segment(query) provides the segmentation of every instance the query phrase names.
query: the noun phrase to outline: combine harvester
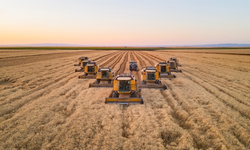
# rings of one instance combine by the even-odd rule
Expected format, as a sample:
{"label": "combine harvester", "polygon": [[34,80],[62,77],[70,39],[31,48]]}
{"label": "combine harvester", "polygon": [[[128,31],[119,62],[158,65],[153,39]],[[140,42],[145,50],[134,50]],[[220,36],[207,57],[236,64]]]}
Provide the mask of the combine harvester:
{"label": "combine harvester", "polygon": [[171,57],[169,60],[175,61],[177,66],[181,66],[179,63],[179,59],[178,59],[175,57]]}
{"label": "combine harvester", "polygon": [[98,64],[95,62],[91,62],[87,63],[87,64],[84,69],[84,75],[77,76],[79,77],[77,78],[90,79],[95,79],[96,77],[96,76],[98,69]]}
{"label": "combine harvester", "polygon": [[142,88],[151,88],[163,90],[167,89],[167,88],[166,84],[162,85],[161,81],[159,79],[159,73],[155,67],[147,67],[143,69],[142,68],[141,75],[142,83],[143,84],[139,85],[140,90]]}
{"label": "combine harvester", "polygon": [[[183,71],[178,69],[179,62],[175,57],[171,57],[173,58],[170,58],[169,62],[168,60],[167,63],[169,66],[169,71],[172,72],[181,72]],[[176,59],[173,59],[174,58]]]}
{"label": "combine harvester", "polygon": [[81,63],[80,69],[75,69],[75,72],[84,72],[85,66],[90,62],[92,61],[90,60],[83,60]]}
{"label": "combine harvester", "polygon": [[177,76],[171,74],[170,69],[169,71],[169,67],[167,63],[168,62],[159,62],[159,63],[155,65],[157,72],[159,72],[160,78],[171,78],[169,79],[174,78]]}
{"label": "combine harvester", "polygon": [[78,58],[79,62],[78,64],[74,64],[74,66],[81,66],[81,62],[84,60],[88,60],[90,58],[86,57],[80,57]]}
{"label": "combine harvester", "polygon": [[112,70],[113,69],[107,68],[99,68],[96,76],[96,81],[94,83],[90,83],[89,86],[90,87],[113,87],[113,82],[114,74]]}
{"label": "combine harvester", "polygon": [[135,61],[131,61],[129,62],[130,64],[130,69],[131,73],[133,71],[139,71],[137,69],[138,65],[137,67],[137,62]]}
{"label": "combine harvester", "polygon": [[105,99],[105,104],[143,104],[143,98],[141,95],[140,89],[138,92],[137,89],[137,81],[133,75],[129,73],[124,73],[115,77],[113,85],[113,90],[109,97]]}

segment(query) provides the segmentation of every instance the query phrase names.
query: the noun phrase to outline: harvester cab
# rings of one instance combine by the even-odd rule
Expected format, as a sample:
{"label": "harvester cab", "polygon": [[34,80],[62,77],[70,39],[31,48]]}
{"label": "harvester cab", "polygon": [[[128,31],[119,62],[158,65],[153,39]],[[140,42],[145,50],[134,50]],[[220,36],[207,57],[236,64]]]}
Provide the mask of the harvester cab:
{"label": "harvester cab", "polygon": [[167,63],[168,62],[158,62],[160,63],[156,64],[156,68],[157,72],[159,72],[160,79],[161,78],[175,78],[176,76],[171,74],[170,70],[169,72],[169,67]]}
{"label": "harvester cab", "polygon": [[90,60],[84,60],[81,62],[80,69],[75,69],[75,72],[84,72],[85,66],[90,62],[92,61]]}
{"label": "harvester cab", "polygon": [[113,73],[112,69],[108,68],[99,68],[96,76],[96,81],[94,83],[90,83],[89,86],[90,87],[113,87],[113,83],[112,82],[114,77],[114,73]]}
{"label": "harvester cab", "polygon": [[74,66],[81,66],[81,62],[84,60],[88,60],[90,58],[86,57],[79,57],[78,59],[79,63],[78,64],[74,64]]}
{"label": "harvester cab", "polygon": [[182,70],[179,70],[177,64],[174,60],[169,60],[170,61],[167,61],[168,66],[169,64],[169,71],[172,72],[182,72]]}
{"label": "harvester cab", "polygon": [[87,64],[84,69],[84,75],[81,75],[77,77],[79,78],[92,79],[96,78],[96,76],[98,69],[98,64],[95,62],[91,62],[87,63]]}
{"label": "harvester cab", "polygon": [[135,61],[131,61],[129,62],[130,64],[130,71],[138,71],[137,68],[137,62]]}
{"label": "harvester cab", "polygon": [[113,85],[113,90],[109,97],[105,99],[105,103],[108,104],[143,104],[143,98],[141,95],[140,89],[138,92],[137,89],[137,82],[135,78],[132,74],[128,73],[124,73],[115,77]]}
{"label": "harvester cab", "polygon": [[151,88],[163,90],[167,89],[167,88],[166,84],[163,85],[159,79],[159,73],[156,68],[157,67],[147,67],[143,69],[142,68],[141,75],[142,83],[143,84],[139,85],[140,90],[142,88]]}

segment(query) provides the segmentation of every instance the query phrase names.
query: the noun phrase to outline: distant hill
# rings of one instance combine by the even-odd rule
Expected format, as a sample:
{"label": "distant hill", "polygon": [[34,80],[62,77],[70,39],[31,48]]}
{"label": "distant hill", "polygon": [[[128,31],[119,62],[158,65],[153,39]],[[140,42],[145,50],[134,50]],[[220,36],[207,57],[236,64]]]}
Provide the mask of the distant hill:
{"label": "distant hill", "polygon": [[230,43],[226,44],[214,44],[200,45],[192,45],[195,47],[250,47],[250,44],[233,44]]}
{"label": "distant hill", "polygon": [[64,47],[69,47],[73,46],[71,47],[75,46],[73,47],[78,46],[84,46],[82,45],[71,44],[57,43],[40,43],[36,44],[16,44],[4,45],[0,45],[0,46],[4,47],[3,46],[13,47],[11,46],[15,47],[19,47],[17,46],[24,47],[56,47],[58,46],[62,47],[66,46]]}
{"label": "distant hill", "polygon": [[[250,47],[250,44],[241,44],[228,43],[224,44],[214,44],[196,45],[119,45],[103,45],[106,47],[112,47],[116,46],[120,47],[123,46],[140,47]],[[102,46],[102,45],[83,45],[72,44],[56,43],[39,43],[37,44],[16,44],[4,45],[0,45],[0,47],[102,47]]]}

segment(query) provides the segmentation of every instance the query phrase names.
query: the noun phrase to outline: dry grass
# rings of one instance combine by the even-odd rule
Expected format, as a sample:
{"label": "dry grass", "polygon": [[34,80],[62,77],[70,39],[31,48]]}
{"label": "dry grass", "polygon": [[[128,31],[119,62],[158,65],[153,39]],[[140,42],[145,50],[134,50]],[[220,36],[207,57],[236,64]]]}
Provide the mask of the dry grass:
{"label": "dry grass", "polygon": [[[5,60],[5,64],[0,67],[0,149],[177,149],[250,149],[250,74],[250,60],[248,55],[207,54],[200,50],[179,52],[171,51],[130,52],[100,51],[36,51],[18,50],[16,51],[4,51],[0,60]],[[164,91],[149,89],[143,89],[144,105],[105,105],[104,100],[112,90],[107,88],[88,88],[88,84],[95,79],[81,80],[76,77],[81,73],[75,73],[73,64],[77,63],[77,58],[82,55],[87,56],[102,66],[111,67],[115,73],[124,72],[129,72],[128,61],[133,60],[138,61],[139,69],[151,65],[168,58],[174,56],[180,59],[183,73],[174,73],[178,77],[172,80],[162,79],[163,83],[167,84],[168,89]],[[246,50],[236,50],[232,53],[250,53]],[[132,73],[138,78],[140,74]],[[13,60],[18,63],[13,65]]]}

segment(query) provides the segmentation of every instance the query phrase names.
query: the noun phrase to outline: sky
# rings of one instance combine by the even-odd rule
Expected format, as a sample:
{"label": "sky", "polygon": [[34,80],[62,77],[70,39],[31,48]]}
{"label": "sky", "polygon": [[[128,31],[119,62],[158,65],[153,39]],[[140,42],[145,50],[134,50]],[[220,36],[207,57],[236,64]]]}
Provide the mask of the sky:
{"label": "sky", "polygon": [[109,46],[122,46],[131,45],[135,46],[160,45],[186,45],[232,43],[240,43],[250,44],[250,0],[0,0],[0,45],[17,44],[54,43],[60,43],[84,45]]}

